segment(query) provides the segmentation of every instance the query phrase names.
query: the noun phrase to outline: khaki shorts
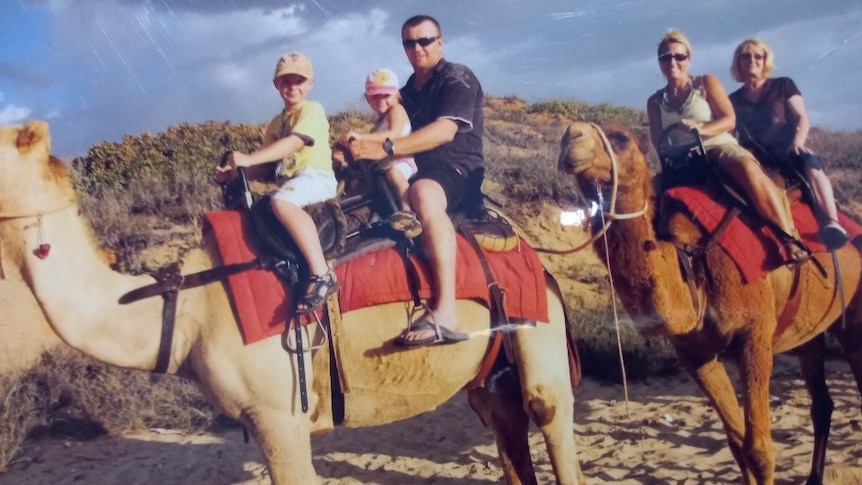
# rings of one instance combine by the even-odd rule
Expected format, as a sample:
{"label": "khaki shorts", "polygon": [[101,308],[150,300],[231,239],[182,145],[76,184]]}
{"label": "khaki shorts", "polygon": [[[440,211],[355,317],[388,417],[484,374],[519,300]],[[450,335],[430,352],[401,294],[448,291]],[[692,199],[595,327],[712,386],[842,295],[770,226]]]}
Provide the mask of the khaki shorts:
{"label": "khaki shorts", "polygon": [[737,160],[747,158],[756,160],[755,156],[750,151],[737,144],[725,143],[718,145],[705,147],[708,158],[713,162],[722,166],[728,163],[738,163]]}

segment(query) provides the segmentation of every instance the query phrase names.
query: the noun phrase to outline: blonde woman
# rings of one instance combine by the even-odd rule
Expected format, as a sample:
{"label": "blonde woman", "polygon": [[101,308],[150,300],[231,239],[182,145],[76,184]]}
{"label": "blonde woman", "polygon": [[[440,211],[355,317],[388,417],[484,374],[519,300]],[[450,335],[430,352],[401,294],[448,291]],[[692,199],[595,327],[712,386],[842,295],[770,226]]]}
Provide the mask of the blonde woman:
{"label": "blonde woman", "polygon": [[774,68],[774,55],[772,49],[763,41],[756,39],[746,39],[736,48],[730,70],[735,80],[744,85],[729,96],[737,115],[736,127],[742,144],[765,162],[787,160],[805,177],[811,187],[821,228],[820,237],[828,249],[837,249],[844,245],[848,238],[846,230],[838,223],[838,216],[832,186],[823,169],[822,161],[806,145],[810,125],[801,92],[790,77],[769,77]]}

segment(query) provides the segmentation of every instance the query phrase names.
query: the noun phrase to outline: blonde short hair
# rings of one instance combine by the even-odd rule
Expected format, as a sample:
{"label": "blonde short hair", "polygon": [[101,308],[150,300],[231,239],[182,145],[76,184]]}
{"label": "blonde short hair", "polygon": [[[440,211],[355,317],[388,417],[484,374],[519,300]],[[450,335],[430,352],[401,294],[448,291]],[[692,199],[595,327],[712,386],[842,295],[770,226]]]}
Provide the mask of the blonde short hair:
{"label": "blonde short hair", "polygon": [[765,56],[763,74],[767,77],[774,69],[774,52],[763,40],[751,38],[745,40],[738,45],[734,52],[730,71],[733,78],[738,82],[744,82],[744,79],[739,68],[739,58],[745,48],[750,46],[762,52]]}
{"label": "blonde short hair", "polygon": [[681,31],[674,29],[667,30],[667,32],[659,43],[657,49],[657,57],[669,51],[669,45],[672,43],[678,43],[684,46],[690,58],[692,55],[692,50],[691,45],[688,39]]}

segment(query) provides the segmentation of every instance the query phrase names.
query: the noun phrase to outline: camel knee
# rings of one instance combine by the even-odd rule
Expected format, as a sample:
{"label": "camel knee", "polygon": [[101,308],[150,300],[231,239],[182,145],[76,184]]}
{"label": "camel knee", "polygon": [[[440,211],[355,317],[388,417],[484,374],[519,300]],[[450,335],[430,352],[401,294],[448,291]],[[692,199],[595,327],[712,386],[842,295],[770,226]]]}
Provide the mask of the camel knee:
{"label": "camel knee", "polygon": [[525,398],[525,408],[532,421],[538,426],[544,426],[550,423],[555,419],[559,405],[557,397],[552,390],[544,386],[537,386],[526,391]]}

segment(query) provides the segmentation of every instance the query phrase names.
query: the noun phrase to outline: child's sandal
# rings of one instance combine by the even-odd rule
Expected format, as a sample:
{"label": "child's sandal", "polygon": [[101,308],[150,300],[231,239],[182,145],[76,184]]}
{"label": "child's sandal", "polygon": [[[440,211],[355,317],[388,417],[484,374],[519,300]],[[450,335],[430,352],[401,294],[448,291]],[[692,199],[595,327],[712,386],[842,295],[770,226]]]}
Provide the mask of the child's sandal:
{"label": "child's sandal", "polygon": [[305,294],[297,301],[296,312],[300,314],[305,314],[313,312],[322,306],[330,295],[340,290],[340,286],[336,279],[334,271],[329,270],[322,275],[313,275],[309,278],[309,282]]}
{"label": "child's sandal", "polygon": [[396,211],[389,217],[389,225],[394,230],[403,233],[406,238],[411,239],[419,236],[422,232],[422,226],[414,213],[410,211]]}

